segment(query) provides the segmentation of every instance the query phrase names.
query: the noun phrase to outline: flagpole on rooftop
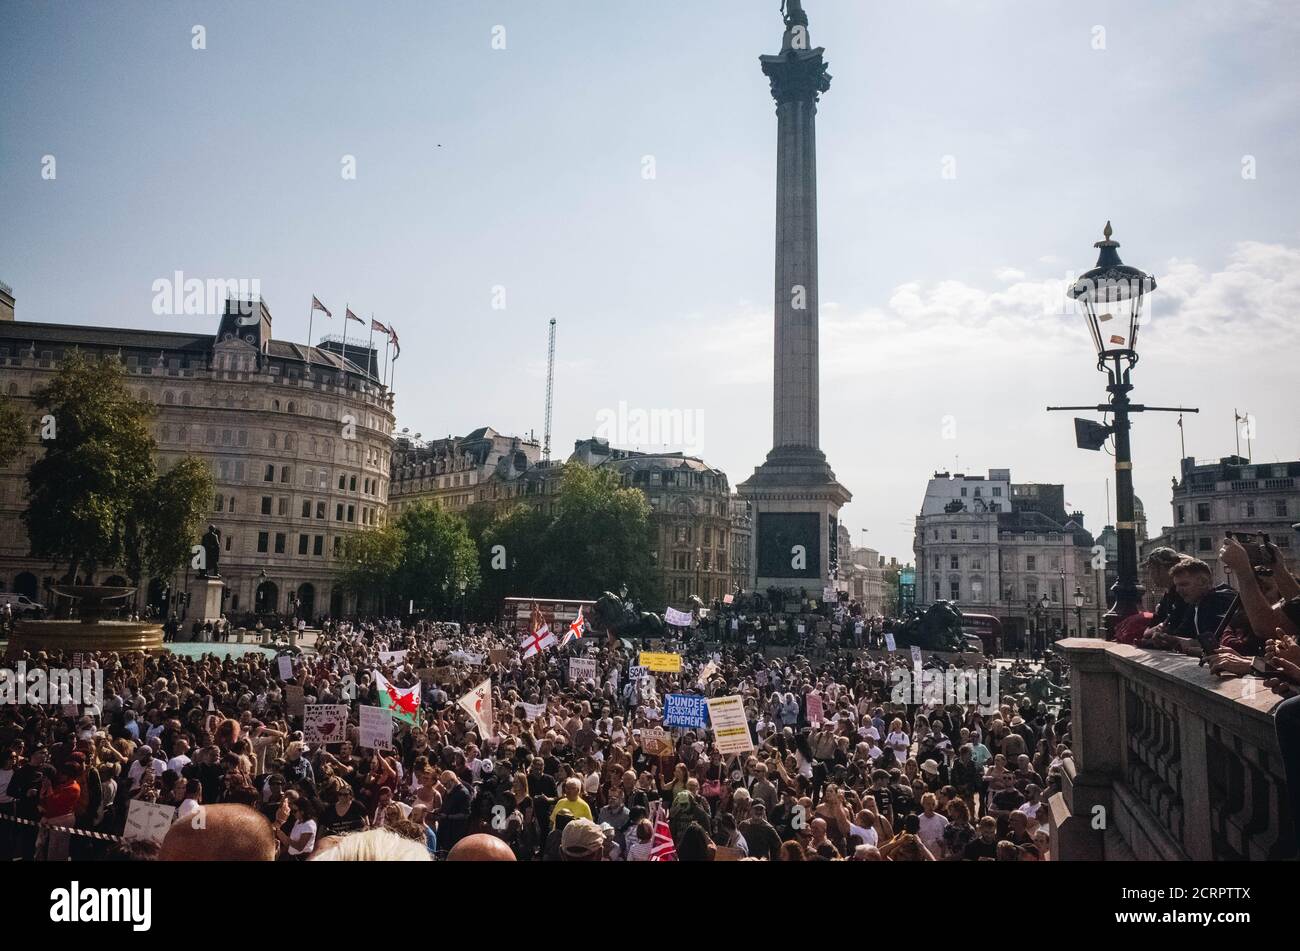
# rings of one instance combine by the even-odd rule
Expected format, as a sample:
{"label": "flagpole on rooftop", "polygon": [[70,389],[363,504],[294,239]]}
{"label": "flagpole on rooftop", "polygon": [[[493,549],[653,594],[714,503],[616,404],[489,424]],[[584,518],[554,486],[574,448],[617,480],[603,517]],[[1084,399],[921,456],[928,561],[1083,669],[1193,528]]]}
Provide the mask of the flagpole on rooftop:
{"label": "flagpole on rooftop", "polygon": [[315,297],[309,306],[309,326],[307,340],[307,347],[306,360],[308,368],[310,368],[312,343],[312,330],[315,308]]}
{"label": "flagpole on rooftop", "polygon": [[373,313],[372,311],[370,322],[370,333],[368,342],[367,363],[367,375],[370,369],[369,364],[370,357],[373,352],[373,343],[374,321]]}

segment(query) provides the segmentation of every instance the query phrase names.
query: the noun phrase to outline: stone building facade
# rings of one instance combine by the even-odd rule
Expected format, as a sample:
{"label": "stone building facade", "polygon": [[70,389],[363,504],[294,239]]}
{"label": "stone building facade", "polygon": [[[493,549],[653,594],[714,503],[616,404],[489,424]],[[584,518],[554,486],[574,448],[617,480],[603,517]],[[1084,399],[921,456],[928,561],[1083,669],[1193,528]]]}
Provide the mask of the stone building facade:
{"label": "stone building facade", "polygon": [[[364,365],[369,354],[364,344],[350,344],[346,363],[338,353],[273,338],[270,309],[261,301],[229,302],[215,334],[66,325],[11,320],[0,322],[0,389],[27,409],[32,391],[50,380],[70,351],[117,357],[125,364],[130,391],[156,408],[153,426],[160,472],[186,456],[200,457],[210,466],[216,486],[207,520],[223,532],[220,571],[225,584],[225,613],[290,613],[295,603],[305,618],[351,610],[355,599],[340,586],[343,540],[350,534],[386,521],[392,452],[393,396]],[[27,505],[26,469],[42,450],[34,436],[12,464],[0,470],[0,586],[49,603],[48,583],[62,576],[64,567],[33,561],[20,515]],[[170,578],[143,578],[137,596],[139,605],[188,613],[185,594],[195,580],[188,569]],[[105,568],[83,582],[124,582],[122,569]]]}
{"label": "stone building facade", "polygon": [[1300,461],[1259,463],[1234,455],[1214,461],[1198,461],[1190,457],[1181,460],[1180,477],[1171,481],[1171,506],[1174,525],[1163,526],[1161,534],[1141,547],[1144,553],[1162,544],[1205,561],[1211,568],[1216,583],[1231,582],[1218,560],[1218,552],[1227,531],[1268,535],[1281,552],[1291,573],[1300,571],[1297,553],[1297,532],[1293,526],[1300,523]]}
{"label": "stone building facade", "polygon": [[695,457],[679,453],[653,454],[613,448],[602,438],[579,439],[566,461],[542,461],[536,440],[503,435],[485,426],[468,435],[419,444],[400,436],[395,449],[391,504],[395,516],[407,506],[426,501],[463,514],[473,505],[490,505],[496,512],[520,504],[550,514],[556,502],[566,464],[610,468],[617,472],[623,484],[642,491],[650,506],[657,539],[653,554],[669,604],[683,609],[692,593],[712,602],[744,585],[749,572],[750,520],[747,504],[732,494],[725,474]]}
{"label": "stone building facade", "polygon": [[[990,470],[988,477],[939,472],[929,482],[921,514],[916,519],[914,542],[917,577],[916,602],[921,609],[939,599],[955,601],[964,612],[994,615],[1003,622],[1005,643],[1013,643],[1030,628],[1087,635],[1089,628],[1096,629],[1104,600],[1101,571],[1094,569],[1093,536],[1083,528],[1084,514],[1065,510],[1063,485],[1011,482],[1009,470]],[[1077,587],[1084,593],[1084,608],[1077,612],[1072,598]],[[1048,608],[1040,608],[1042,596],[1048,597]]]}

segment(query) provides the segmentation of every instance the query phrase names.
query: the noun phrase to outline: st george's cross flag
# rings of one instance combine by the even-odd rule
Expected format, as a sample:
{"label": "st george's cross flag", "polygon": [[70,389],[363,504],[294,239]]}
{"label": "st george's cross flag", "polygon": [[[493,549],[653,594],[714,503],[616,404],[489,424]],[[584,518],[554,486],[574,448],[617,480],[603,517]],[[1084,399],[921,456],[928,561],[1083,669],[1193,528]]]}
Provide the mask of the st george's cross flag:
{"label": "st george's cross flag", "polygon": [[482,740],[486,740],[492,736],[494,728],[494,720],[491,682],[490,678],[481,683],[459,699],[458,703],[471,717],[477,726]]}
{"label": "st george's cross flag", "polygon": [[379,704],[382,708],[389,709],[394,718],[415,726],[419,720],[421,683],[405,688],[400,688],[393,685],[378,671],[372,672],[379,695]]}
{"label": "st george's cross flag", "polygon": [[525,659],[538,653],[543,649],[556,643],[556,639],[536,604],[534,604],[531,621],[531,633],[521,641],[521,650]]}
{"label": "st george's cross flag", "polygon": [[580,606],[576,619],[569,626],[567,631],[560,642],[560,647],[563,647],[574,640],[582,638],[586,624],[583,614],[583,607]]}
{"label": "st george's cross flag", "polygon": [[315,295],[313,295],[311,309],[313,311],[319,310],[325,314],[327,318],[332,318],[332,313],[319,300]]}

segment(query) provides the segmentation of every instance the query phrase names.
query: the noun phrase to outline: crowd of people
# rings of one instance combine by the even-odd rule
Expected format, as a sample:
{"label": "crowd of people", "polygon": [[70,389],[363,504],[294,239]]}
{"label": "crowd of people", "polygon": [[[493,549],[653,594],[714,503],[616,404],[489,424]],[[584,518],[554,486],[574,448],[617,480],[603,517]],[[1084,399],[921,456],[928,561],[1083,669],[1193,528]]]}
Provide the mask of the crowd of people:
{"label": "crowd of people", "polygon": [[[352,858],[560,860],[1046,860],[1052,856],[1047,805],[1069,758],[1069,711],[1013,692],[1029,671],[997,667],[1007,689],[978,706],[898,693],[896,672],[913,671],[911,655],[815,643],[815,655],[710,639],[708,629],[654,645],[636,645],[594,632],[525,658],[516,631],[506,626],[356,619],[324,623],[314,646],[289,653],[288,671],[271,652],[82,656],[77,662],[103,668],[103,707],[74,717],[66,710],[30,705],[0,706],[0,857],[137,859],[256,857],[289,861]],[[663,728],[664,697],[670,693],[742,697],[752,750],[723,755],[709,726]],[[391,749],[360,746],[359,707],[381,705],[380,690],[421,685],[417,714],[396,720]],[[312,743],[303,731],[303,704],[349,704],[352,713],[344,742]],[[175,820],[160,841],[133,836],[127,822],[133,799],[176,807]],[[678,673],[645,671],[637,655],[646,646],[682,657]],[[490,681],[491,719],[485,722],[458,700],[482,681]],[[24,658],[29,667],[67,665],[72,659],[53,653]],[[575,679],[569,667],[573,656],[595,661],[593,676]],[[1067,673],[1054,660],[1049,677],[1061,682]],[[815,631],[816,617],[789,625]]]}

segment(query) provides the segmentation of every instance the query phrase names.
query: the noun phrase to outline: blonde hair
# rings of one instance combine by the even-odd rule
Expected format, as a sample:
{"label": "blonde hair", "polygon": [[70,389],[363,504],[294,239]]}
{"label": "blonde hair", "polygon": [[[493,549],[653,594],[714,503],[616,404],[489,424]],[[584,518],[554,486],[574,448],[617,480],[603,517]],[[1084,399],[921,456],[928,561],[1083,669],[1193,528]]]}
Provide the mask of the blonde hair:
{"label": "blonde hair", "polygon": [[384,828],[376,828],[342,836],[336,845],[318,852],[312,857],[312,861],[433,861],[427,848],[422,844],[411,839],[402,837]]}

